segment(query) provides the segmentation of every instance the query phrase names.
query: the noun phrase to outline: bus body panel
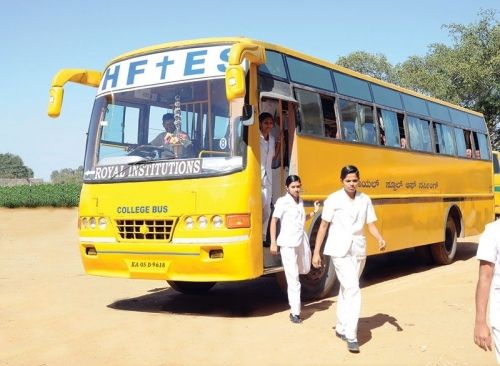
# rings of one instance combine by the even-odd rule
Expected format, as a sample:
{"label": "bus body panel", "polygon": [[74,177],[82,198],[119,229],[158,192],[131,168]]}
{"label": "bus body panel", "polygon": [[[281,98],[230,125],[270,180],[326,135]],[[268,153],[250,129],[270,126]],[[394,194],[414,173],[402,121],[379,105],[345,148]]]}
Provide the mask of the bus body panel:
{"label": "bus body panel", "polygon": [[[106,229],[80,229],[80,250],[86,272],[90,274],[131,278],[164,279],[180,281],[226,281],[248,279],[260,276],[263,271],[263,260],[260,224],[261,217],[256,213],[260,212],[260,185],[247,182],[249,175],[246,171],[221,177],[204,178],[201,185],[199,179],[147,182],[136,182],[109,184],[84,184],[82,191],[80,209],[80,218],[105,218],[109,224]],[[184,224],[185,218],[189,216],[195,219],[202,215],[211,220],[216,214],[224,217],[229,214],[250,213],[250,228],[214,228],[209,224],[206,229],[195,228],[188,231]],[[168,220],[172,223],[170,239],[151,240],[120,234],[118,227],[120,222],[131,225],[150,227]],[[223,258],[210,258],[210,250],[223,250]],[[97,255],[88,254],[88,248],[95,248]]]}
{"label": "bus body panel", "polygon": [[[398,149],[383,148],[379,146],[344,142],[336,140],[320,139],[297,135],[297,167],[304,186],[303,199],[308,202],[317,199],[324,200],[331,193],[341,188],[339,173],[343,166],[350,164],[357,166],[361,172],[359,189],[371,197],[378,219],[376,223],[388,244],[386,251],[392,251],[444,241],[446,221],[452,207],[456,207],[459,213],[457,230],[459,235],[466,236],[479,234],[487,223],[493,221],[493,198],[490,181],[491,165],[490,161],[466,160],[448,156],[434,156],[431,163],[428,154]],[[367,239],[367,255],[379,254],[378,246],[372,236],[365,232]],[[309,159],[314,155],[322,158]]]}

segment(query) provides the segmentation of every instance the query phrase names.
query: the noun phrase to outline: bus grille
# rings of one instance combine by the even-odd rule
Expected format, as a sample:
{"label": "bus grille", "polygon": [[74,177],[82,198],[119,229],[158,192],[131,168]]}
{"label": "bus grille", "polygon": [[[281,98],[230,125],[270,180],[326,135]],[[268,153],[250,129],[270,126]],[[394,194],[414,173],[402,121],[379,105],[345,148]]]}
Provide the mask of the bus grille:
{"label": "bus grille", "polygon": [[116,222],[119,234],[122,239],[158,240],[169,241],[171,239],[175,223],[175,220],[171,219],[165,220],[116,220]]}

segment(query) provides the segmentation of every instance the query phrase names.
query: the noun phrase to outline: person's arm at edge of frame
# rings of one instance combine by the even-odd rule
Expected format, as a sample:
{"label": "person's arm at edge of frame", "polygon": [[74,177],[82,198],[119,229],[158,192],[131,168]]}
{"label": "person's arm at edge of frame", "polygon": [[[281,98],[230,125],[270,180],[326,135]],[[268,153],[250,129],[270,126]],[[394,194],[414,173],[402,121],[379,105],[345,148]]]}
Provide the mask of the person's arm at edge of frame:
{"label": "person's arm at edge of frame", "polygon": [[479,271],[479,276],[476,288],[475,302],[476,310],[474,332],[474,343],[484,350],[492,350],[491,333],[486,320],[488,300],[494,271],[494,264],[484,260],[480,260]]}
{"label": "person's arm at edge of frame", "polygon": [[274,217],[271,218],[270,227],[270,238],[271,240],[270,251],[272,255],[277,255],[278,250],[277,246],[276,237],[276,227],[278,218]]}
{"label": "person's arm at edge of frame", "polygon": [[370,234],[377,240],[379,246],[379,250],[381,251],[385,250],[386,246],[386,243],[379,231],[374,222],[372,222],[367,224]]}
{"label": "person's arm at edge of frame", "polygon": [[313,256],[312,259],[312,265],[316,268],[320,268],[322,263],[320,254],[322,245],[328,228],[330,223],[329,222],[322,219],[317,233],[316,238]]}

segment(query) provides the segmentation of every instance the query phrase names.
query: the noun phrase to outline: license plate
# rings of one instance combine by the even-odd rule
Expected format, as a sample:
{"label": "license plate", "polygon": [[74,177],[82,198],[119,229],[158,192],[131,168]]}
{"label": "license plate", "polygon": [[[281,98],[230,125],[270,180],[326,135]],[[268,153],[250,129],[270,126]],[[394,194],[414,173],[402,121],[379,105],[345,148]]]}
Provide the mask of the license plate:
{"label": "license plate", "polygon": [[167,267],[167,263],[163,261],[138,260],[131,260],[127,262],[128,267],[131,272],[144,272],[159,273],[166,272]]}

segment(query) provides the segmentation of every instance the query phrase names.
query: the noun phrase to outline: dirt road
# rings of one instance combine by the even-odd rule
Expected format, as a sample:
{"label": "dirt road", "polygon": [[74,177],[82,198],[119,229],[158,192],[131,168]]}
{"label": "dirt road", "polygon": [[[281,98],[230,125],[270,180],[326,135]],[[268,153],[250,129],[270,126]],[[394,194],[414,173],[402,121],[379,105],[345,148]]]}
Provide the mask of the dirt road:
{"label": "dirt road", "polygon": [[481,351],[472,342],[474,311],[474,290],[477,277],[477,263],[474,259],[477,237],[466,238],[459,248],[457,259],[452,265],[441,267],[423,267],[410,251],[369,258],[363,279],[363,304],[359,330],[361,353],[357,355],[348,353],[345,344],[334,336],[332,329],[335,315],[336,296],[304,304],[302,325],[289,323],[286,296],[281,293],[273,278],[262,278],[252,281],[218,284],[205,296],[189,296],[176,293],[163,282],[92,277],[84,274],[78,254],[77,209],[0,209],[0,365],[118,365],[122,366],[191,365],[427,365],[496,365],[494,354]]}

